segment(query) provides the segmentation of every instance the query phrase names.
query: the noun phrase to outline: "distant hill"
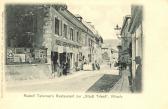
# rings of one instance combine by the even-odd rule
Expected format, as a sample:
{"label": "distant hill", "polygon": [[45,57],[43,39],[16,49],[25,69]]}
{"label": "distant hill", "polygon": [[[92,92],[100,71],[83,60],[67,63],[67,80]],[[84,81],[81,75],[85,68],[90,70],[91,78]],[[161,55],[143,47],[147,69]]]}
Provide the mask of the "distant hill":
{"label": "distant hill", "polygon": [[103,43],[105,46],[115,49],[116,50],[117,50],[117,46],[120,44],[120,40],[118,39],[107,39],[105,40],[104,38]]}

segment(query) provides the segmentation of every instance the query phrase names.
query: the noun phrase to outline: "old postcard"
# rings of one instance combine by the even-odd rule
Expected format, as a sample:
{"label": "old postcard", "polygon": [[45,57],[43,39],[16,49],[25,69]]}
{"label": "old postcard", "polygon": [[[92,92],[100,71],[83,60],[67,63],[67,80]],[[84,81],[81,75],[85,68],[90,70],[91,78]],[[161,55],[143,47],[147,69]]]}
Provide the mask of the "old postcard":
{"label": "old postcard", "polygon": [[[166,92],[167,88],[166,86],[158,87],[164,77],[163,74],[159,79],[162,69],[158,72],[161,65],[158,57],[162,58],[157,50],[163,50],[162,43],[164,47],[164,34],[160,32],[166,29],[166,26],[161,19],[165,15],[167,11],[168,2],[162,2],[156,1],[156,4],[151,5],[151,2],[134,2],[130,0],[128,1],[99,0],[79,1],[64,1],[51,1],[27,2],[19,1],[13,2],[7,1],[2,2],[1,15],[1,21],[2,25],[1,30],[1,69],[1,99],[4,105],[0,105],[3,108],[11,109],[12,107],[7,104],[24,106],[22,104],[31,103],[34,101],[38,101],[38,103],[34,105],[29,105],[25,108],[50,108],[49,105],[52,101],[52,107],[57,108],[64,108],[60,105],[62,104],[66,107],[76,105],[80,106],[79,103],[83,104],[84,108],[88,108],[88,102],[95,102],[90,106],[96,106],[96,108],[120,108],[124,107],[129,108],[149,108],[149,107],[166,109],[168,101],[166,95],[162,95],[161,91]],[[158,101],[159,97],[158,94],[163,96],[161,102]],[[37,104],[42,104],[45,102],[45,106],[36,107]],[[153,104],[157,106],[152,106],[153,102],[159,104]],[[11,104],[11,100],[16,100]],[[102,100],[102,104],[97,103]],[[21,101],[21,104],[17,103]],[[158,42],[158,37],[160,37]]]}

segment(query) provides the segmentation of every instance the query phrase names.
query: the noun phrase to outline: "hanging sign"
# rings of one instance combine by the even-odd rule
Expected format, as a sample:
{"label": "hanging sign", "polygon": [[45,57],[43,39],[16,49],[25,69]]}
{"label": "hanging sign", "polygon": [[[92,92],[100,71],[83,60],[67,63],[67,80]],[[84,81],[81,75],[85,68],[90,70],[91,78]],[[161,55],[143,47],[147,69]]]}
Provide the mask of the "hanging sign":
{"label": "hanging sign", "polygon": [[58,46],[58,53],[63,53],[63,46]]}
{"label": "hanging sign", "polygon": [[71,51],[69,47],[66,47],[66,52],[68,53],[72,52]]}
{"label": "hanging sign", "polygon": [[69,53],[72,53],[73,52],[73,48],[71,46],[69,49]]}
{"label": "hanging sign", "polygon": [[63,46],[63,52],[66,52],[66,47]]}

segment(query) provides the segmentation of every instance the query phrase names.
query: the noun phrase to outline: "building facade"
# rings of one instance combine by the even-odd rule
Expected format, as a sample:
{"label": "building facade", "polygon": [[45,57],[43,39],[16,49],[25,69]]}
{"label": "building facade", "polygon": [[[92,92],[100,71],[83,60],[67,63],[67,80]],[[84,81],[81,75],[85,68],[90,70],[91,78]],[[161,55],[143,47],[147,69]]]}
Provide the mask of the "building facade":
{"label": "building facade", "polygon": [[121,29],[121,41],[122,49],[121,47],[122,50],[120,55],[121,55],[119,59],[121,61],[119,62],[128,63],[131,57],[131,54],[130,49],[132,49],[131,46],[131,40],[132,42],[130,31],[129,33],[129,28],[130,24],[131,16],[128,15],[124,17],[124,20],[123,25]]}
{"label": "building facade", "polygon": [[110,65],[113,66],[114,66],[114,64],[118,59],[118,51],[112,48],[111,45],[105,44],[103,44],[101,49],[102,59],[102,63],[112,64]]}
{"label": "building facade", "polygon": [[6,31],[6,60],[6,64],[14,64],[12,65],[19,64],[47,64],[50,73],[56,71],[59,64],[59,66],[66,62],[68,65],[68,71],[71,72],[75,71],[77,67],[80,68],[84,60],[88,60],[88,62],[94,62],[94,49],[102,43],[96,43],[96,37],[92,30],[82,23],[82,17],[76,16],[74,15],[68,10],[66,5],[7,5],[6,8]]}
{"label": "building facade", "polygon": [[[89,59],[92,63],[96,61],[96,62],[100,63],[102,60],[102,58],[100,54],[101,54],[101,49],[103,41],[103,40],[101,36],[95,28],[93,24],[90,22],[82,21],[84,25],[85,25],[91,30],[94,35],[94,39],[92,40],[88,40],[89,44],[90,42],[89,46],[86,47],[90,49],[92,56],[91,54],[91,59]],[[84,54],[88,54],[86,56],[89,54],[87,53]]]}
{"label": "building facade", "polygon": [[132,36],[132,70],[133,86],[133,90],[137,92],[141,92],[142,90],[142,71],[143,55],[143,36],[144,38],[143,31],[143,7],[141,6],[132,6],[131,11],[131,24],[129,30]]}
{"label": "building facade", "polygon": [[122,63],[123,62],[127,63],[128,68],[130,72],[130,84],[132,88],[133,91],[138,92],[142,91],[142,69],[143,51],[143,21],[142,6],[132,6],[131,9],[131,16],[125,16],[121,30],[121,37],[122,43],[120,47],[119,48],[120,53],[119,54],[119,59]]}

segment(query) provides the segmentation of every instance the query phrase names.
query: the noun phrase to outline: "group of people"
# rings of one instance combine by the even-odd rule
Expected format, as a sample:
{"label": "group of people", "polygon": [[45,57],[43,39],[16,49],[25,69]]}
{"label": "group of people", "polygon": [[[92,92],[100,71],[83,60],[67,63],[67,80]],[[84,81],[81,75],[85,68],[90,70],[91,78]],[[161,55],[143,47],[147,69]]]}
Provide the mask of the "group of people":
{"label": "group of people", "polygon": [[[60,63],[56,61],[51,61],[53,62],[52,66],[53,64],[52,69],[52,77],[56,77],[55,76],[59,77],[63,75],[67,75],[69,73],[69,69],[70,65],[69,66],[68,62],[65,61]],[[84,62],[80,64],[76,62],[75,63],[75,69],[76,71],[83,70],[83,65],[87,63],[86,62],[85,60]],[[100,66],[98,62],[96,60],[93,64],[92,62],[92,70],[100,70]]]}
{"label": "group of people", "polygon": [[[67,75],[69,71],[68,72],[69,66],[67,62],[58,63],[58,62],[54,64],[52,65],[54,65],[53,68],[53,72],[52,73],[55,78],[55,75],[57,75],[59,77],[63,75]],[[56,72],[58,74],[55,74]]]}
{"label": "group of people", "polygon": [[96,60],[95,63],[92,63],[92,69],[95,70],[100,70],[100,66],[98,62]]}
{"label": "group of people", "polygon": [[128,63],[119,61],[114,63],[116,64],[113,66],[118,67],[119,67],[119,69],[123,70],[127,68],[127,64]]}

